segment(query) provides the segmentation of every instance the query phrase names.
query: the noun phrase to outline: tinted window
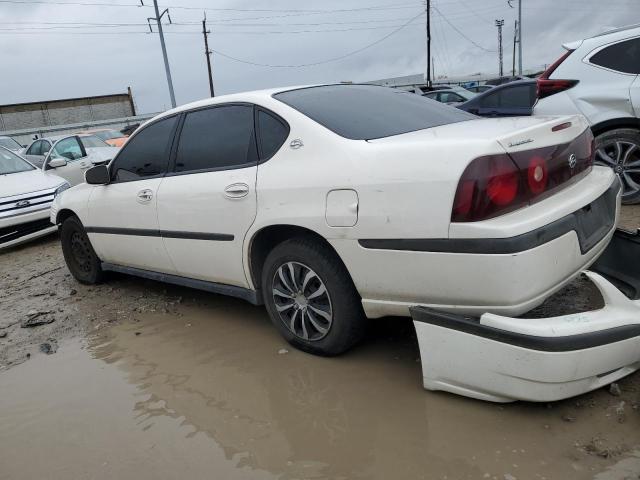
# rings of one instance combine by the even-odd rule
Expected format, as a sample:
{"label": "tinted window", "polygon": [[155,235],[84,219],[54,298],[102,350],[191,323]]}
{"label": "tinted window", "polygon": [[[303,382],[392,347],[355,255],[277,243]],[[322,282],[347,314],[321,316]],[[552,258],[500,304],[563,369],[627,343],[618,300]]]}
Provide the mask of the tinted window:
{"label": "tinted window", "polygon": [[341,136],[351,139],[365,140],[390,136],[476,118],[468,113],[424,98],[416,94],[385,87],[358,85],[333,85],[293,90],[275,94],[276,98]]}
{"label": "tinted window", "polygon": [[480,100],[480,106],[484,108],[519,108],[523,109],[530,108],[533,104],[535,100],[535,84],[528,84],[498,89],[488,94]]}
{"label": "tinted window", "polygon": [[186,115],[180,137],[176,158],[175,170],[179,172],[212,169],[235,167],[257,162],[256,144],[253,130],[253,107],[244,105],[229,105],[190,112]]}
{"label": "tinted window", "polygon": [[461,96],[455,93],[451,92],[442,92],[440,95],[439,101],[446,103],[462,102],[466,100]]}
{"label": "tinted window", "polygon": [[26,153],[28,155],[42,155],[43,151],[42,146],[43,148],[44,142],[42,141],[35,141],[29,148]]}
{"label": "tinted window", "polygon": [[635,74],[640,74],[640,38],[637,38],[617,43],[601,50],[591,57],[589,61],[593,64],[621,72]]}
{"label": "tinted window", "polygon": [[170,146],[178,116],[168,118],[158,121],[142,129],[126,143],[114,162],[112,169],[112,178],[116,181],[130,181],[166,173]]}
{"label": "tinted window", "polygon": [[77,160],[83,157],[83,150],[76,136],[66,138],[57,142],[53,150],[52,155],[54,157],[63,157],[68,161],[72,161]]}
{"label": "tinted window", "polygon": [[260,134],[261,159],[267,159],[273,156],[279,149],[285,141],[288,136],[289,132],[288,126],[274,116],[259,109],[258,114],[258,126]]}

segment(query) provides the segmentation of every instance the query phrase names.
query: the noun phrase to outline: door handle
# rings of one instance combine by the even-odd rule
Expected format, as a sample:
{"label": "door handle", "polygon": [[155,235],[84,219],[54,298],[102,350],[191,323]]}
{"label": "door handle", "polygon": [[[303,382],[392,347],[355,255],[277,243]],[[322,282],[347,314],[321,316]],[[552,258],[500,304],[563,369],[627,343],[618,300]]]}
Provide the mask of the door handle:
{"label": "door handle", "polygon": [[149,189],[145,189],[138,192],[137,196],[139,204],[140,203],[146,203],[152,200],[153,196],[153,191]]}
{"label": "door handle", "polygon": [[247,196],[249,192],[249,186],[244,183],[236,183],[227,186],[224,190],[224,195],[228,198],[241,198]]}

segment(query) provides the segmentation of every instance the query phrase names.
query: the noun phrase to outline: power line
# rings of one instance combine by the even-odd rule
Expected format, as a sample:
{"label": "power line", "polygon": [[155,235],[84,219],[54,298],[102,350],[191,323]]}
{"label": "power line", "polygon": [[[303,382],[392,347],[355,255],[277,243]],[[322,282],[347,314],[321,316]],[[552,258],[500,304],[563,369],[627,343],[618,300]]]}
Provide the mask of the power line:
{"label": "power line", "polygon": [[484,51],[491,53],[495,53],[495,51],[486,48],[480,45],[465,34],[452,23],[449,20],[437,7],[434,6],[432,7],[447,23],[452,28],[461,36],[478,48]]}

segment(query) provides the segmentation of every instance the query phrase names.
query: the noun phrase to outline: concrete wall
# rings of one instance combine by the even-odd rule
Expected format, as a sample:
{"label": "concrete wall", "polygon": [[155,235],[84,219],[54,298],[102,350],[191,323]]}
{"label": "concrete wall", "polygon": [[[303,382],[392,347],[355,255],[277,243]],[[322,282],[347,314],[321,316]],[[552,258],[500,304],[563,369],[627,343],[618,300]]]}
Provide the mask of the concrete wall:
{"label": "concrete wall", "polygon": [[136,115],[130,88],[127,93],[101,96],[27,103],[0,106],[0,131],[9,131],[39,128],[98,121],[111,119],[132,117]]}

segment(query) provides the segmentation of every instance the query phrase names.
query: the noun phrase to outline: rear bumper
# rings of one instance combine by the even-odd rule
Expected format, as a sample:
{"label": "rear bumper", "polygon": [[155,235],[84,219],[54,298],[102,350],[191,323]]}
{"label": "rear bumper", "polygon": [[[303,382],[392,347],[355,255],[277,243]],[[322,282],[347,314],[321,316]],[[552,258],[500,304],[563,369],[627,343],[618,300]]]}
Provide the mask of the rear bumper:
{"label": "rear bumper", "polygon": [[517,400],[538,401],[553,401],[567,398],[594,390],[626,376],[640,368],[640,300],[629,299],[604,278],[593,272],[586,273],[601,292],[606,306],[601,310],[542,319],[511,318],[487,313],[476,319],[422,307],[411,308],[420,349],[422,361],[424,387],[429,390],[441,390],[483,400],[498,402],[509,402]]}

